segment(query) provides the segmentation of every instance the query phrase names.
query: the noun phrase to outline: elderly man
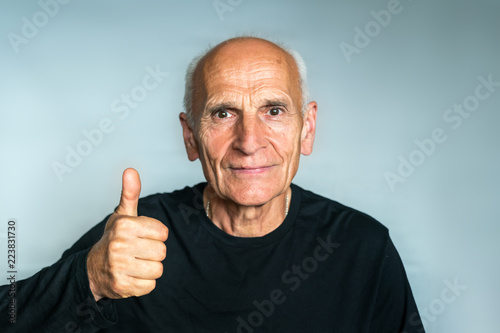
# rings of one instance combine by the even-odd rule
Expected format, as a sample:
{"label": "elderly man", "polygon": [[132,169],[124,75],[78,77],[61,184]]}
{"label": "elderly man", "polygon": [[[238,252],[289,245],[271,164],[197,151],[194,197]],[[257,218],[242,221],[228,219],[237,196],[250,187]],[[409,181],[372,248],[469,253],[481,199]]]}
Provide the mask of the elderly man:
{"label": "elderly man", "polygon": [[[89,231],[55,264],[18,284],[17,323],[7,329],[59,332],[399,332],[424,332],[402,264],[385,227],[366,215],[291,184],[298,168],[300,154],[309,155],[312,151],[315,133],[317,106],[315,102],[306,103],[304,66],[298,55],[266,40],[248,37],[226,40],[192,62],[186,80],[185,112],[180,117],[187,154],[191,162],[199,158],[207,182],[170,193],[152,195],[139,200],[141,182],[135,169],[127,169],[123,174],[120,204],[113,214]],[[3,317],[8,312],[4,301],[2,305]]]}

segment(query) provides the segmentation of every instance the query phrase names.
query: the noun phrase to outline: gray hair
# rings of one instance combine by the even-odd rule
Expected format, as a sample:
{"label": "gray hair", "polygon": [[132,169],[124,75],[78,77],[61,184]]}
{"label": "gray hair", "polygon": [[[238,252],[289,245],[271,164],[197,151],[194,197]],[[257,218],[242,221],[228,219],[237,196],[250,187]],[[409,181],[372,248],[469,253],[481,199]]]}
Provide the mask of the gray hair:
{"label": "gray hair", "polygon": [[[187,68],[185,79],[185,90],[183,103],[185,112],[187,116],[188,124],[194,129],[194,120],[192,107],[193,103],[194,87],[194,75],[196,70],[202,59],[214,49],[218,44],[210,47],[207,50],[196,56],[192,59]],[[279,43],[273,42],[290,55],[294,60],[299,72],[299,82],[301,89],[302,101],[301,110],[303,116],[309,99],[309,92],[307,84],[307,68],[301,55],[295,50],[285,47]],[[248,36],[239,36],[244,38]]]}

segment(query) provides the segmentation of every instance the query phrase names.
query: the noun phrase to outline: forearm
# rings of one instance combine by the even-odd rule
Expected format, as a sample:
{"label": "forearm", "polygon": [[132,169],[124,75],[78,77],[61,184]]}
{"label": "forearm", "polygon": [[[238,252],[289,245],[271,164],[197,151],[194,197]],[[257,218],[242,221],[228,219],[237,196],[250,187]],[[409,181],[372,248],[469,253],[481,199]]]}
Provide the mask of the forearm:
{"label": "forearm", "polygon": [[[42,270],[30,278],[16,282],[15,295],[9,296],[11,285],[0,286],[0,332],[95,332],[100,328],[112,325],[116,320],[116,312],[113,304],[109,301],[103,300],[97,304],[94,299],[90,290],[87,274],[86,261],[88,250],[84,250],[75,253]],[[11,299],[15,299],[15,323],[10,323],[9,318]]]}

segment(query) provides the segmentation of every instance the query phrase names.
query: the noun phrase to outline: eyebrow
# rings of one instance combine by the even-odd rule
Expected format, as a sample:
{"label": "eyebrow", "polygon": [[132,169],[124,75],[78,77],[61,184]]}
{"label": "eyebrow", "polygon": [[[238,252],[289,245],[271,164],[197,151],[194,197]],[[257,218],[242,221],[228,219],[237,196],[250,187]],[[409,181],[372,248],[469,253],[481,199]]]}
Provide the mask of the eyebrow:
{"label": "eyebrow", "polygon": [[220,103],[216,104],[207,108],[207,113],[210,114],[214,113],[218,111],[221,111],[229,109],[235,109],[235,105],[231,103]]}
{"label": "eyebrow", "polygon": [[[212,114],[216,112],[221,111],[233,109],[239,109],[233,103],[229,102],[224,102],[222,103],[218,103],[211,106],[206,109],[207,114]],[[263,106],[265,107],[276,106],[280,106],[286,108],[288,108],[289,103],[286,101],[279,99],[267,99],[263,101]]]}
{"label": "eyebrow", "polygon": [[286,101],[275,99],[269,100],[271,99],[266,99],[264,102],[264,106],[281,106],[287,108],[288,108],[288,104]]}

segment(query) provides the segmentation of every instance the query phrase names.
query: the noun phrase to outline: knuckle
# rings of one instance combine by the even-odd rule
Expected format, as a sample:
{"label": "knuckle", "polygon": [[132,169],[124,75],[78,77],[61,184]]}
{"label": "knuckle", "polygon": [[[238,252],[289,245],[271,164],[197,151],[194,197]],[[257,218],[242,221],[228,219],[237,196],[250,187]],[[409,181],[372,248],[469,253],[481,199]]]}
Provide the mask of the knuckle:
{"label": "knuckle", "polygon": [[123,279],[114,279],[111,284],[111,290],[115,293],[119,295],[124,295],[128,293],[129,286],[127,285],[129,284],[124,283]]}
{"label": "knuckle", "polygon": [[122,266],[119,261],[119,260],[113,257],[108,263],[108,270],[114,277],[114,275],[118,275],[121,271],[122,270]]}
{"label": "knuckle", "polygon": [[108,244],[108,252],[111,253],[116,253],[121,251],[124,247],[121,241],[115,240],[111,240]]}
{"label": "knuckle", "polygon": [[115,262],[111,262],[108,266],[108,273],[112,282],[113,285],[121,285],[119,284],[124,282],[120,282],[120,277],[121,277],[123,273],[123,269],[122,265]]}
{"label": "knuckle", "polygon": [[120,217],[116,219],[114,226],[115,231],[120,232],[126,232],[132,229],[134,224],[134,222],[129,219],[125,217]]}

